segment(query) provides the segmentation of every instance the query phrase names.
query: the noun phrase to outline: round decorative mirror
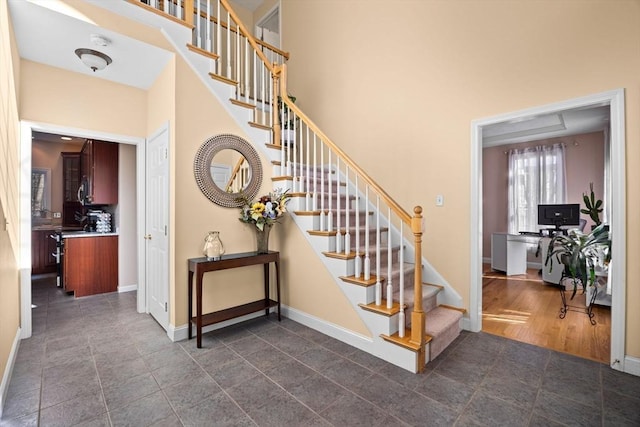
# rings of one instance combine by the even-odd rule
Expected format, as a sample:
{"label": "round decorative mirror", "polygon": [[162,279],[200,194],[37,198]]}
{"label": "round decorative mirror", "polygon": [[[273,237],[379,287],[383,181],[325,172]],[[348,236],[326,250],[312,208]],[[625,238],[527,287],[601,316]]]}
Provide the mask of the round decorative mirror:
{"label": "round decorative mirror", "polygon": [[197,151],[194,162],[194,172],[196,181],[200,189],[209,200],[223,207],[240,207],[243,202],[236,200],[242,196],[250,200],[255,197],[261,187],[262,179],[262,168],[260,159],[255,149],[245,140],[237,136],[228,134],[221,134],[206,140]]}

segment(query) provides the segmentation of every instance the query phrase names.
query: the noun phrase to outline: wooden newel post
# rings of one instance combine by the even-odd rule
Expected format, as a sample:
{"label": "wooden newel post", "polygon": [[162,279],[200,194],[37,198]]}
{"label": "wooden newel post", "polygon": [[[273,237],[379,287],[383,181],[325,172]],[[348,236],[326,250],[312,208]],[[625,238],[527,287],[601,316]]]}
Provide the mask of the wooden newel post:
{"label": "wooden newel post", "polygon": [[273,87],[272,105],[273,141],[275,145],[281,145],[281,128],[279,115],[280,113],[278,106],[279,88],[280,90],[279,84],[282,73],[281,74],[282,67],[276,63],[273,64],[275,72],[272,73]]}
{"label": "wooden newel post", "polygon": [[190,25],[194,25],[194,0],[184,0],[183,7],[184,5],[184,22]]}
{"label": "wooden newel post", "polygon": [[414,215],[411,220],[411,227],[414,237],[415,259],[414,288],[414,309],[411,314],[411,336],[410,341],[414,344],[419,346],[418,358],[416,369],[417,372],[422,372],[426,364],[426,347],[425,338],[426,330],[425,315],[422,304],[422,241],[422,207],[417,205],[414,209]]}

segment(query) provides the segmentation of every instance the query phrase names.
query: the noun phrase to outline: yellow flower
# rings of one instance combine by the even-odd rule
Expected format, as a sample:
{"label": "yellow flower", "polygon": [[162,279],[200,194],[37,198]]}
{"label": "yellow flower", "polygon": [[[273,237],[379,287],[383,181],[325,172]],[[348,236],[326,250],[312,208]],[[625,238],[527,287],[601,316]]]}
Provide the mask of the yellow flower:
{"label": "yellow flower", "polygon": [[252,209],[253,212],[259,214],[263,212],[265,208],[265,206],[263,203],[257,202],[253,204],[251,209]]}

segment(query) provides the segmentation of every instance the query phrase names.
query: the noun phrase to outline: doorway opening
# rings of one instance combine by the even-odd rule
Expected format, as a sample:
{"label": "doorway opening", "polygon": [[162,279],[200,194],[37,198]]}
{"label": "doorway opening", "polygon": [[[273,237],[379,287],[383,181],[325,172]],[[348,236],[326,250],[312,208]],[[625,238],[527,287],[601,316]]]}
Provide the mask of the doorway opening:
{"label": "doorway opening", "polygon": [[611,308],[611,344],[610,365],[615,369],[624,371],[625,301],[626,244],[625,223],[626,214],[625,191],[625,176],[624,93],[623,88],[612,91],[534,108],[504,114],[499,116],[472,121],[472,137],[471,240],[470,330],[482,331],[482,314],[483,240],[484,235],[483,224],[483,139],[492,126],[504,123],[516,123],[530,120],[539,117],[557,115],[569,110],[586,109],[597,107],[608,107],[610,119],[609,133],[610,145],[610,168],[611,172],[610,211],[609,223],[612,242],[612,253],[616,254],[615,261],[611,266],[610,273],[613,290]]}
{"label": "doorway opening", "polygon": [[[135,192],[127,198],[129,203],[127,224],[121,223],[118,232],[123,234],[129,241],[124,255],[119,247],[121,258],[127,257],[132,259],[131,253],[136,254],[136,259],[144,260],[144,246],[137,243],[141,240],[143,231],[140,225],[145,209],[144,196],[145,192],[144,183],[145,160],[144,153],[144,138],[139,138],[60,126],[22,121],[21,126],[21,140],[20,193],[20,237],[21,241],[20,252],[21,338],[30,338],[32,331],[32,314],[31,310],[32,298],[31,290],[32,280],[31,266],[32,262],[32,253],[31,234],[32,230],[31,193],[31,173],[33,162],[32,154],[33,146],[33,134],[62,135],[82,139],[93,139],[118,143],[128,155],[123,156],[122,160],[129,174],[127,181],[136,179]],[[132,274],[134,283],[122,283],[121,291],[133,290],[139,284],[144,284],[145,278],[144,263],[137,262],[130,267],[135,270]],[[146,303],[138,294],[137,307],[138,312],[146,312]]]}

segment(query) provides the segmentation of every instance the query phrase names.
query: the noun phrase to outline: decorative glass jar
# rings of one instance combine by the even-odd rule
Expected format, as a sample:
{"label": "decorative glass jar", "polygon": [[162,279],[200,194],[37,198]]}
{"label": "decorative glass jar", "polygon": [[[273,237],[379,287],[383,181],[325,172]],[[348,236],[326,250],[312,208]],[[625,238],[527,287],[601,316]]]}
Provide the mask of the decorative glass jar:
{"label": "decorative glass jar", "polygon": [[203,250],[204,255],[210,260],[219,260],[221,256],[225,253],[223,245],[219,235],[219,231],[210,231],[205,238],[205,242]]}

